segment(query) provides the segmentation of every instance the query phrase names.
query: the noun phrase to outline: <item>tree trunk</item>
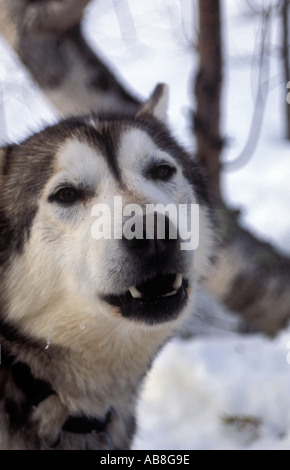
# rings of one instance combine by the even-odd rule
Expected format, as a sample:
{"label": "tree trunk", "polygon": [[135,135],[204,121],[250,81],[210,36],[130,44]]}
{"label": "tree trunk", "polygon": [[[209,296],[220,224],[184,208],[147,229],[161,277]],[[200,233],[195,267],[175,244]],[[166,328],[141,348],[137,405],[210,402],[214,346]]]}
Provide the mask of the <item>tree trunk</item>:
{"label": "tree trunk", "polygon": [[220,178],[220,155],[222,147],[222,140],[220,136],[220,101],[222,78],[222,58],[220,0],[199,0],[198,4],[199,16],[199,68],[195,83],[196,109],[193,119],[193,126],[197,144],[197,159],[204,169],[207,176],[209,188],[210,198],[215,204],[221,202]]}

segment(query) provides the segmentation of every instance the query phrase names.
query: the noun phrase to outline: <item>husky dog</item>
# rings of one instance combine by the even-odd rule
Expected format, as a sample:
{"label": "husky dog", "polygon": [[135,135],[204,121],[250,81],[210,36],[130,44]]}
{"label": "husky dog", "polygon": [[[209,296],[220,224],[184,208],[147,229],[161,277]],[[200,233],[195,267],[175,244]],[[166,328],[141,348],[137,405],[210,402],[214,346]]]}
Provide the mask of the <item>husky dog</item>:
{"label": "husky dog", "polygon": [[[0,376],[0,449],[129,449],[135,430],[135,410],[140,386],[158,351],[192,313],[197,285],[207,268],[212,246],[212,234],[210,213],[203,176],[199,168],[172,136],[165,125],[167,90],[166,85],[158,85],[149,99],[136,115],[72,117],[46,128],[18,145],[11,145],[1,149],[0,160],[0,334],[1,355]],[[144,209],[147,204],[199,205],[199,243],[196,249],[181,249],[180,235],[169,237],[169,217],[164,214],[165,236],[159,237],[154,225],[157,213],[151,213],[152,237],[93,237],[94,207],[98,204],[106,204],[114,216],[114,199],[117,195],[123,206],[134,204]],[[122,213],[121,227],[129,220]],[[143,225],[148,221],[145,213],[142,218]]]}

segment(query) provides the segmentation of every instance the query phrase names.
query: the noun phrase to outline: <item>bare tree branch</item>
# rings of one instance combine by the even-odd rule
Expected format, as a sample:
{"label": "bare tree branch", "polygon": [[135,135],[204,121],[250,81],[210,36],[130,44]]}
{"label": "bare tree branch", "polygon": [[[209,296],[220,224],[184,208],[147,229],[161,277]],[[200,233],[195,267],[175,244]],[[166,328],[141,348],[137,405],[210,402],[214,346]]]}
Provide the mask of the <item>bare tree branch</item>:
{"label": "bare tree branch", "polygon": [[[261,22],[259,37],[258,41],[260,45],[257,59],[259,64],[259,74],[256,89],[256,95],[254,107],[250,124],[248,136],[244,147],[237,157],[227,162],[223,163],[223,169],[231,171],[238,170],[246,164],[253,156],[257,147],[263,126],[263,120],[265,112],[269,89],[270,83],[269,76],[270,62],[269,57],[270,39],[270,34],[273,18],[272,19],[273,7],[269,7],[269,9],[264,10],[264,8],[260,14]],[[256,57],[256,52],[254,52],[254,57]]]}

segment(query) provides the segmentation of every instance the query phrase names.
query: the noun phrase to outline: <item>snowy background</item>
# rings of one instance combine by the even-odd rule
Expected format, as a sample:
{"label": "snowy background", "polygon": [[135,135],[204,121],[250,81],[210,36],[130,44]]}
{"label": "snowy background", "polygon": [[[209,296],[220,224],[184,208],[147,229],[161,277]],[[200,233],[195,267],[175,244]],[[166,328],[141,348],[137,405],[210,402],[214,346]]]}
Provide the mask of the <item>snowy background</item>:
{"label": "snowy background", "polygon": [[[208,326],[199,316],[193,327],[193,337],[187,340],[175,339],[163,348],[145,382],[138,412],[139,429],[134,442],[134,449],[290,449],[290,327],[279,333],[273,340],[261,334],[244,335],[236,331],[236,320],[215,303],[216,319]],[[170,125],[177,137],[189,149],[194,149],[194,142],[190,133],[188,117],[190,102],[194,100],[190,95],[197,58],[195,51],[197,21],[191,0],[100,0],[92,2],[85,18],[85,30],[88,41],[134,90],[140,96],[146,98],[158,81],[170,84],[171,98],[169,113]],[[280,42],[280,22],[274,18],[271,29],[271,42],[273,50],[269,57],[269,88],[261,133],[257,148],[250,161],[236,171],[225,170],[223,174],[223,187],[224,197],[232,207],[242,209],[242,222],[260,237],[272,243],[285,254],[290,255],[290,222],[289,213],[290,191],[290,143],[285,140],[284,119],[287,90],[283,79],[276,49]],[[225,162],[234,160],[244,147],[250,127],[258,83],[257,52],[260,40],[261,20],[249,12],[246,0],[223,0],[224,75],[223,102],[223,133],[229,143],[223,157]],[[13,53],[0,37],[0,141],[19,140],[55,118],[55,112],[33,83]],[[256,4],[266,6],[272,0],[257,0]]]}

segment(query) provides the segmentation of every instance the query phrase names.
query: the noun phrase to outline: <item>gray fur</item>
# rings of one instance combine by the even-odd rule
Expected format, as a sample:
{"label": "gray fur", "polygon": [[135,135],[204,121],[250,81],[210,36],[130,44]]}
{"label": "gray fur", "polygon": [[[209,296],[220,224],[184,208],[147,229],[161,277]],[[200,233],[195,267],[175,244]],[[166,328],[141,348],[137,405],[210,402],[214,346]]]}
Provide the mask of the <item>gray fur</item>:
{"label": "gray fur", "polygon": [[[129,449],[135,430],[135,412],[140,386],[158,351],[181,326],[193,307],[196,286],[206,271],[212,244],[211,224],[204,180],[199,168],[173,138],[164,124],[165,89],[160,86],[137,116],[89,116],[67,119],[38,133],[21,143],[2,150],[0,156],[0,340],[3,362],[0,368],[0,418],[1,422],[0,449],[43,449],[56,446],[61,449],[108,449],[109,437],[116,449]],[[135,258],[119,239],[92,243],[89,230],[91,222],[90,212],[94,199],[103,198],[109,201],[110,191],[123,197],[127,201],[142,204],[159,201],[158,197],[174,198],[175,203],[199,203],[201,208],[200,237],[202,246],[197,253],[182,253],[175,248],[171,258],[158,267],[161,271],[181,273],[189,280],[186,289],[188,300],[183,309],[174,316],[161,317],[159,322],[134,321],[134,317],[125,317],[120,306],[106,302],[110,295],[121,296],[130,286],[138,284],[157,272],[147,259]],[[105,433],[77,434],[61,430],[67,418],[81,415],[102,420],[109,409],[113,409]],[[176,180],[168,186],[148,179],[141,153],[151,166],[156,154],[176,164]],[[60,205],[56,198],[58,185],[63,184],[63,179],[77,186],[83,197],[73,207]],[[45,393],[41,400],[34,397]]]}

